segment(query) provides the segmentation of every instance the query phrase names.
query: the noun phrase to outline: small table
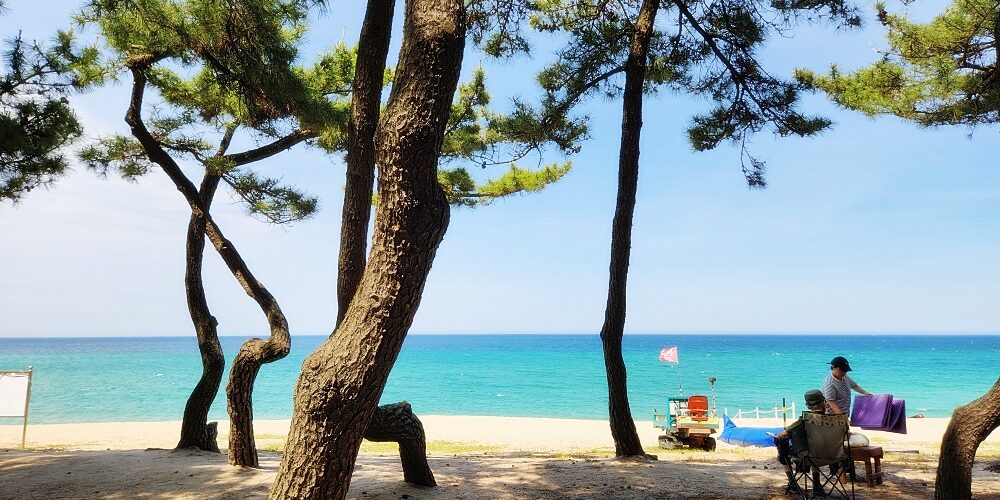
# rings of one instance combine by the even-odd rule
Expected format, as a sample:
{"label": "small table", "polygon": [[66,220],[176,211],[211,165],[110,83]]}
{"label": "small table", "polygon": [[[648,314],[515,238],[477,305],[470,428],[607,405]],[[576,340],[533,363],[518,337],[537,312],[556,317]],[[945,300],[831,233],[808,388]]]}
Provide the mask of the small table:
{"label": "small table", "polygon": [[[862,447],[851,447],[850,452],[853,461],[863,461],[865,464],[865,477],[867,485],[871,487],[877,484],[882,484],[883,473],[881,465],[881,460],[884,456],[882,447],[876,446],[864,446]],[[874,467],[871,460],[874,459]]]}

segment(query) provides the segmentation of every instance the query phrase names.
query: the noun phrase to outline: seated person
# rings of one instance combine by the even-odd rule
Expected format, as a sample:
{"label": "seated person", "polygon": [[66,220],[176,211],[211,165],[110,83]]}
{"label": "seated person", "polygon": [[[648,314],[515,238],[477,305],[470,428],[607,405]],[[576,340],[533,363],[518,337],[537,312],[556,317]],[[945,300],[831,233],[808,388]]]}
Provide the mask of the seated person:
{"label": "seated person", "polygon": [[[801,417],[775,436],[775,443],[778,450],[778,461],[782,464],[788,479],[788,483],[787,490],[795,492],[800,492],[799,485],[795,482],[791,466],[791,450],[793,446],[801,448],[805,443],[795,443],[792,439],[804,439],[804,434],[800,433],[796,435],[794,433],[802,424]],[[826,400],[821,391],[813,388],[805,393],[804,397],[807,408],[812,412],[822,414],[826,412]]]}

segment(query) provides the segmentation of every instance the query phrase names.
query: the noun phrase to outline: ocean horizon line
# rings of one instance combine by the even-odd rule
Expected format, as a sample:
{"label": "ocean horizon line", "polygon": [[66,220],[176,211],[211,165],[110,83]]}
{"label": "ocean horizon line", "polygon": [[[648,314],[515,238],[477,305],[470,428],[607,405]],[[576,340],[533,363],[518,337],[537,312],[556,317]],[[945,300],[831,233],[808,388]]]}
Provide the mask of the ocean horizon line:
{"label": "ocean horizon line", "polygon": [[[732,336],[785,337],[798,335],[807,336],[822,336],[837,335],[857,337],[887,336],[892,337],[991,337],[1000,336],[1000,331],[771,331],[767,332],[745,331],[679,331],[657,332],[642,331],[644,332],[624,332],[625,336],[676,336],[685,337],[708,336]],[[575,336],[586,337],[599,336],[600,332],[560,331],[545,332],[463,331],[453,331],[441,332],[423,331],[407,333],[407,336]],[[51,335],[11,336],[0,334],[0,340],[71,339],[141,339],[192,338],[196,335],[192,332],[184,334],[129,335]],[[258,333],[242,333],[219,334],[219,338],[263,337]],[[292,337],[306,338],[329,337],[330,333],[296,333]]]}

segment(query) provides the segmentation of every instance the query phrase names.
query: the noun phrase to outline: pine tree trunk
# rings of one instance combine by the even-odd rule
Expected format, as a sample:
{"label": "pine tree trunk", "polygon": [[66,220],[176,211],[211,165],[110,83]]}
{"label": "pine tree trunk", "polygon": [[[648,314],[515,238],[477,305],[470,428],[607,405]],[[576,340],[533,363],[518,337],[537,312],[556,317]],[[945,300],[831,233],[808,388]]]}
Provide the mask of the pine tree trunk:
{"label": "pine tree trunk", "polygon": [[[358,52],[352,96],[351,118],[348,124],[348,145],[346,159],[346,177],[338,267],[338,314],[336,322],[339,326],[356,291],[365,267],[369,222],[371,210],[375,167],[375,148],[374,139],[377,127],[395,0],[369,0],[358,44]],[[377,407],[363,437],[372,441],[390,441],[399,443],[404,481],[423,486],[436,486],[435,480],[426,458],[426,440],[422,425],[407,402]]]}
{"label": "pine tree trunk", "polygon": [[131,56],[126,62],[134,78],[129,107],[124,118],[150,160],[160,166],[185,198],[193,215],[204,220],[206,236],[242,288],[258,305],[265,314],[269,326],[270,336],[269,340],[251,339],[244,343],[233,364],[227,389],[228,407],[231,423],[229,464],[257,467],[257,456],[253,441],[252,418],[252,386],[261,365],[284,357],[290,349],[290,336],[286,319],[277,302],[264,285],[256,279],[232,242],[228,240],[212,217],[203,199],[176,162],[149,131],[142,120],[141,111],[147,78],[146,71],[157,62],[157,55]]}
{"label": "pine tree trunk", "polygon": [[254,467],[259,466],[253,431],[252,393],[255,379],[262,365],[285,357],[290,349],[290,337],[286,325],[277,330],[272,330],[272,336],[266,341],[259,339],[250,339],[243,344],[233,363],[227,387],[227,408],[230,419],[230,430],[228,460],[231,465]]}
{"label": "pine tree trunk", "polygon": [[[186,256],[185,287],[189,313],[195,328],[204,372],[187,400],[182,422],[180,439],[176,448],[195,447],[202,450],[220,452],[217,442],[217,424],[208,425],[208,414],[220,387],[225,365],[224,355],[217,333],[217,320],[211,313],[206,299],[202,279],[205,239],[205,222],[203,218],[192,214],[189,222],[186,239]],[[210,208],[221,177],[205,173],[199,192],[206,209]]]}
{"label": "pine tree trunk", "polygon": [[935,486],[935,500],[963,500],[972,498],[972,469],[978,447],[1000,424],[1000,377],[985,395],[966,405],[958,407],[953,413],[951,421],[943,437]]}
{"label": "pine tree trunk", "polygon": [[464,3],[460,0],[409,0],[406,5],[403,38],[394,85],[376,136],[379,192],[372,251],[356,295],[336,333],[306,358],[296,387],[291,428],[279,471],[270,493],[271,499],[346,499],[358,449],[420,301],[430,266],[448,224],[449,206],[435,174],[445,128],[460,71],[465,34]]}
{"label": "pine tree trunk", "polygon": [[617,201],[613,223],[608,298],[605,319],[601,332],[609,393],[609,419],[617,457],[652,457],[643,451],[629,406],[627,391],[627,375],[622,353],[622,343],[626,314],[627,277],[630,258],[631,234],[637,187],[639,163],[639,149],[642,115],[643,87],[649,43],[658,4],[655,0],[644,0],[638,16],[625,69],[625,76]]}
{"label": "pine tree trunk", "polygon": [[397,442],[399,446],[400,459],[404,475],[404,481],[423,486],[435,486],[436,482],[432,471],[429,466],[426,456],[426,438],[422,424],[416,415],[412,412],[411,406],[407,401],[377,407],[364,435],[364,439],[377,442]]}
{"label": "pine tree trunk", "polygon": [[374,139],[378,122],[386,60],[391,36],[392,20],[395,0],[369,0],[359,40],[351,107],[351,116],[348,125],[348,145],[346,159],[346,182],[341,227],[340,252],[338,263],[338,312],[336,324],[339,326],[356,291],[365,267],[369,224],[372,202],[375,165],[375,148]]}

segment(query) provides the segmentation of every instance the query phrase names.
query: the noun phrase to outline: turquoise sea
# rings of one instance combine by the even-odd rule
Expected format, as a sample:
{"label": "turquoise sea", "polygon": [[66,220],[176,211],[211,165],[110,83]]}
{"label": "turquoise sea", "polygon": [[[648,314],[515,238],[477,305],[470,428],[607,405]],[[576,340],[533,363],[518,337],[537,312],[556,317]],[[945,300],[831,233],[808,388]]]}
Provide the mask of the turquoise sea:
{"label": "turquoise sea", "polygon": [[[983,395],[1000,376],[1000,336],[784,335],[625,335],[624,347],[633,417],[649,420],[654,407],[663,410],[665,397],[677,394],[679,378],[685,395],[709,392],[708,376],[717,377],[715,394],[720,410],[769,408],[785,399],[798,401],[804,391],[818,386],[830,369],[826,363],[837,354],[848,357],[854,370],[851,374],[864,389],[905,399],[909,416],[920,412],[928,417],[947,417],[955,407]],[[391,375],[382,402],[410,401],[417,414],[526,416],[601,419],[606,417],[607,394],[600,339],[595,335],[489,335],[409,335]],[[0,339],[0,370],[23,369],[30,365],[35,369],[30,421],[36,423],[180,420],[187,396],[200,375],[200,359],[194,337]],[[324,340],[324,336],[295,336],[290,356],[262,368],[254,393],[254,414],[259,419],[290,419],[293,388],[303,357]],[[660,348],[678,345],[680,365],[658,362]],[[243,338],[223,337],[229,363]],[[222,391],[212,410],[212,419],[226,419]],[[0,419],[0,423],[17,423],[10,419]]]}

